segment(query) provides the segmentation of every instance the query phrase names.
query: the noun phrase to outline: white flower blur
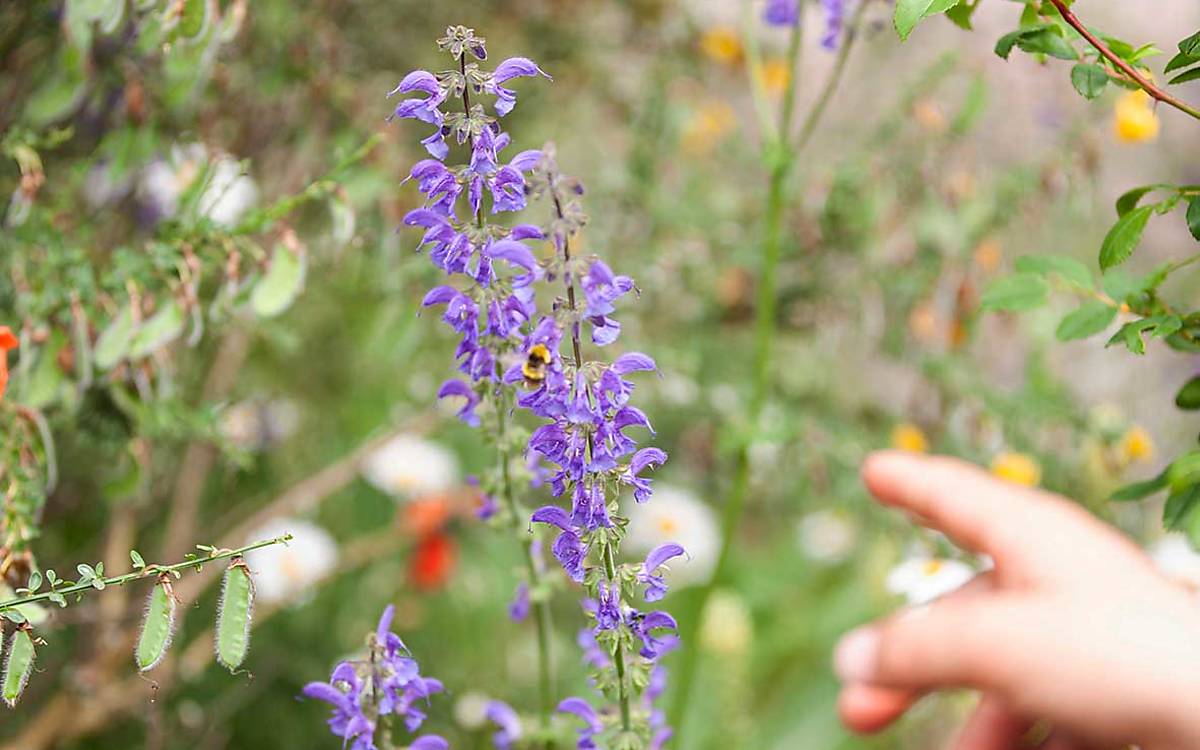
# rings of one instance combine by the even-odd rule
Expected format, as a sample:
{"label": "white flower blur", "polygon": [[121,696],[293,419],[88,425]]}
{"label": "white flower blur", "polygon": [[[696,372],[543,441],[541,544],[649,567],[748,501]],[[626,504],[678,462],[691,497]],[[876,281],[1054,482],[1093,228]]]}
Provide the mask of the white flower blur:
{"label": "white flower blur", "polygon": [[893,594],[904,596],[909,605],[917,606],[929,603],[963,586],[975,576],[975,570],[965,563],[955,560],[925,557],[912,557],[903,561],[889,572],[885,582],[886,589]]}
{"label": "white flower blur", "polygon": [[335,540],[325,529],[309,521],[291,518],[283,518],[270,521],[249,535],[247,543],[278,537],[289,532],[294,538],[285,545],[275,545],[246,553],[246,561],[252,571],[257,599],[265,603],[284,601],[304,592],[333,571],[338,560],[338,549]]}
{"label": "white flower blur", "polygon": [[630,520],[626,549],[633,554],[644,554],[663,543],[674,542],[683,546],[687,554],[670,562],[666,578],[671,585],[682,586],[706,583],[712,575],[718,560],[721,545],[719,527],[713,510],[688,490],[656,482],[653,495],[647,503],[641,504],[630,502],[627,509]]}
{"label": "white flower blur", "polygon": [[1200,555],[1183,534],[1170,534],[1158,540],[1148,549],[1148,553],[1163,574],[1173,581],[1193,591],[1200,592]]}
{"label": "white flower blur", "polygon": [[217,154],[210,159],[209,152],[202,144],[173,145],[168,158],[154,160],[142,170],[138,186],[140,200],[151,209],[151,216],[156,220],[174,217],[178,211],[180,197],[199,178],[206,180],[197,202],[197,213],[225,226],[234,226],[259,200],[259,190],[253,179],[244,174],[238,161],[228,154]]}
{"label": "white flower blur", "polygon": [[265,401],[251,399],[231,405],[221,413],[220,430],[224,438],[241,449],[251,451],[260,451],[282,442],[295,433],[299,423],[299,411],[294,402],[284,399]]}
{"label": "white flower blur", "polygon": [[488,724],[486,715],[488,704],[493,700],[486,695],[475,691],[469,691],[460,695],[456,701],[453,709],[454,719],[461,728],[468,731],[476,731],[483,728]]}
{"label": "white flower blur", "polygon": [[802,552],[811,560],[825,564],[838,564],[848,559],[857,540],[858,530],[856,526],[845,514],[831,510],[821,510],[809,514],[800,519],[797,529],[797,541]]}
{"label": "white flower blur", "polygon": [[461,484],[458,462],[454,454],[440,444],[409,434],[401,434],[382,445],[365,459],[362,468],[363,477],[379,490],[395,497],[407,499],[420,499],[444,493]]}
{"label": "white flower blur", "polygon": [[706,606],[702,621],[701,641],[705,649],[712,652],[727,655],[737,655],[746,653],[752,639],[753,623],[751,615],[743,598],[734,591],[717,591],[710,599]]}

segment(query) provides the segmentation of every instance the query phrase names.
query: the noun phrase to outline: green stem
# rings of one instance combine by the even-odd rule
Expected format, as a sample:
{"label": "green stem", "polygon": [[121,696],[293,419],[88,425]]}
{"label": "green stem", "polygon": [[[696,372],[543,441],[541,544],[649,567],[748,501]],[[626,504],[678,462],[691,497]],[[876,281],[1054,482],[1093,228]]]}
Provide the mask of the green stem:
{"label": "green stem", "polygon": [[[618,692],[620,712],[622,727],[625,732],[629,732],[631,728],[631,714],[623,644],[618,640],[614,656],[614,665],[618,683]],[[604,547],[603,559],[606,575],[610,586],[614,585],[620,586],[617,576],[614,554],[612,545],[606,541]]]}
{"label": "green stem", "polygon": [[[790,138],[799,81],[793,82],[783,103],[777,140],[767,139],[769,173],[762,260],[760,268],[755,330],[755,355],[753,363],[752,389],[747,411],[749,429],[756,430],[769,392],[771,355],[776,334],[778,301],[777,286],[778,267],[782,254],[785,212],[789,182],[798,153],[808,142],[832,100],[845,71],[851,48],[869,1],[863,1],[855,12],[831,74],[804,122],[798,139],[793,143]],[[750,482],[749,439],[739,447],[735,458],[734,477],[729,497],[722,514],[722,543],[713,577],[696,592],[685,617],[681,619],[682,648],[674,701],[671,707],[670,724],[676,730],[676,746],[683,746],[680,740],[699,663],[699,634],[706,605],[716,587],[727,577],[735,539],[745,508]],[[789,69],[795,71],[801,54],[801,28],[798,24],[793,30],[789,46]]]}
{"label": "green stem", "polygon": [[[290,533],[279,537],[258,542],[232,550],[220,550],[207,556],[169,565],[149,565],[139,570],[123,575],[99,579],[104,587],[123,585],[130,582],[185,570],[190,567],[198,569],[204,564],[225,559],[241,556],[248,552],[278,544],[285,544],[293,538]],[[92,582],[84,582],[29,596],[16,598],[0,602],[0,613],[27,604],[48,600],[55,595],[67,596],[90,591],[99,590]]]}

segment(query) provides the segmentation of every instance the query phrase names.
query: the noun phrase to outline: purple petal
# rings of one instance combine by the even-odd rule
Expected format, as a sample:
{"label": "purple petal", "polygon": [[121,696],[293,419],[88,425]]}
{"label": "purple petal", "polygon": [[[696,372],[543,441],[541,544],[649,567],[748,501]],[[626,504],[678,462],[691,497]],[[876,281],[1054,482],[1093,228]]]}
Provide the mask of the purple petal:
{"label": "purple petal", "polygon": [[523,243],[511,240],[502,240],[493,244],[489,247],[488,254],[494,259],[503,260],[532,272],[538,267],[537,261],[531,250]]}
{"label": "purple petal", "polygon": [[580,698],[572,697],[561,701],[557,707],[557,712],[573,714],[586,722],[594,733],[602,730],[603,726],[596,712],[589,703]]}
{"label": "purple petal", "polygon": [[665,463],[668,457],[665,452],[657,448],[649,447],[638,451],[633,457],[630,462],[630,470],[633,475],[638,475],[644,470],[649,467],[660,466]]}
{"label": "purple petal", "polygon": [[628,353],[617,358],[612,365],[612,369],[620,375],[624,375],[638,371],[653,371],[657,369],[655,361],[647,355],[639,353]]}
{"label": "purple petal", "polygon": [[522,57],[512,57],[499,64],[493,73],[493,80],[497,83],[502,83],[517,77],[529,77],[541,74],[550,80],[554,80],[530,59]]}
{"label": "purple petal", "polygon": [[410,750],[448,750],[449,744],[444,738],[434,735],[427,735],[416,739],[408,746]]}
{"label": "purple petal", "polygon": [[531,517],[531,522],[538,523],[546,523],[557,527],[565,531],[573,529],[570,517],[564,509],[556,506],[544,506],[533,513]]}
{"label": "purple petal", "polygon": [[644,569],[647,574],[652,574],[667,561],[676,557],[686,554],[685,550],[681,545],[674,543],[666,543],[657,547],[650,552],[645,559],[644,564]]}
{"label": "purple petal", "polygon": [[401,81],[396,88],[388,93],[389,97],[398,93],[407,93],[413,91],[420,91],[432,95],[438,94],[439,86],[437,79],[432,73],[422,70],[415,70],[407,75]]}

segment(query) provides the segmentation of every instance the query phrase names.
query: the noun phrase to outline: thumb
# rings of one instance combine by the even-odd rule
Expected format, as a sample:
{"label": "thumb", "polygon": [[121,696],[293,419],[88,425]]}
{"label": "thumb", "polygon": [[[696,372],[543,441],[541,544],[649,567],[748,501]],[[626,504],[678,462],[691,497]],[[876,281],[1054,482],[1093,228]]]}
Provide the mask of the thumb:
{"label": "thumb", "polygon": [[967,687],[1004,692],[1012,687],[1020,674],[1030,674],[1027,668],[1043,658],[1027,637],[1038,629],[1029,627],[1029,606],[1018,594],[997,594],[988,596],[945,600],[925,607],[905,611],[889,619],[860,628],[844,636],[835,650],[834,669],[841,682],[920,691],[954,687]]}

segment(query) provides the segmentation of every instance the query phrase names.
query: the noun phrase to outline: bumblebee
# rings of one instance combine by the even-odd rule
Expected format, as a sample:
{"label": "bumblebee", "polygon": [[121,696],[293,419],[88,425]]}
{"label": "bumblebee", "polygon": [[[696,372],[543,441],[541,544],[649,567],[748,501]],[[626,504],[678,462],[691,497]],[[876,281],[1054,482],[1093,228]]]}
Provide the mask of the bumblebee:
{"label": "bumblebee", "polygon": [[533,388],[539,387],[546,378],[547,369],[551,361],[550,350],[543,344],[538,343],[530,349],[526,362],[522,366],[522,371],[527,386]]}

